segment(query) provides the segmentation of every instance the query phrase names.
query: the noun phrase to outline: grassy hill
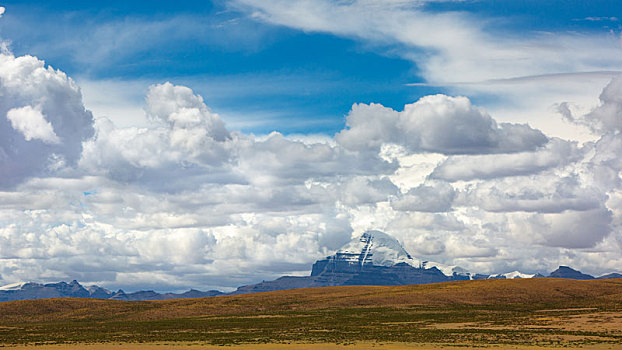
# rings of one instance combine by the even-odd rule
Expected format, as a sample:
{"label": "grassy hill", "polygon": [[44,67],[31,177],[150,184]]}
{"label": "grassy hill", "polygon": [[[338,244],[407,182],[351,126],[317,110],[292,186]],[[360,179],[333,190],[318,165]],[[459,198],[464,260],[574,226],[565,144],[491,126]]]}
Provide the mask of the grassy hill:
{"label": "grassy hill", "polygon": [[302,289],[212,298],[132,302],[85,299],[48,299],[0,303],[0,344],[98,342],[145,342],[178,341],[220,344],[282,342],[326,342],[335,343],[366,342],[419,342],[473,344],[533,344],[560,345],[594,343],[622,343],[622,279],[582,281],[540,278],[518,280],[481,280],[407,286],[357,286]]}

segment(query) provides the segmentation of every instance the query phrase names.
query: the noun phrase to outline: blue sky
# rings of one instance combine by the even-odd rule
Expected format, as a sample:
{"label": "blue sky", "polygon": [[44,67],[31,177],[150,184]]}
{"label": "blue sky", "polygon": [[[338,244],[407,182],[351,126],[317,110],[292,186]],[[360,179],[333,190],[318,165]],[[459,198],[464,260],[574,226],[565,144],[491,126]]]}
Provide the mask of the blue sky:
{"label": "blue sky", "polygon": [[[261,115],[270,122],[239,124],[243,131],[262,133],[277,130],[286,133],[312,132],[333,134],[343,127],[344,117],[352,104],[375,102],[398,109],[426,94],[448,92],[444,86],[408,86],[404,84],[427,82],[419,73],[417,62],[402,55],[403,43],[373,42],[316,31],[303,31],[253,19],[249,11],[227,2],[185,1],[172,3],[160,1],[145,3],[139,2],[5,1],[8,11],[0,26],[2,37],[13,41],[12,48],[16,54],[34,54],[78,79],[98,80],[109,79],[128,81],[141,80],[151,83],[166,80],[191,86],[206,99],[214,110],[244,119],[246,115]],[[620,30],[621,21],[609,18],[622,10],[621,6],[612,1],[517,2],[513,1],[449,1],[424,4],[423,10],[432,13],[459,11],[472,18],[487,20],[485,30],[495,34],[519,37],[541,31],[595,33],[601,35]],[[473,97],[479,102],[486,102],[490,96]],[[154,28],[140,31],[135,24]],[[282,80],[287,87],[274,85]],[[421,49],[420,55],[430,54]],[[40,30],[28,30],[34,26]]]}
{"label": "blue sky", "polygon": [[[237,115],[261,113],[270,119],[275,118],[275,123],[250,127],[243,130],[261,133],[277,130],[287,133],[313,132],[334,133],[343,127],[344,117],[353,102],[380,102],[398,108],[433,89],[403,86],[407,82],[417,81],[416,70],[412,63],[393,55],[379,54],[354,41],[324,34],[306,33],[253,21],[244,13],[232,10],[225,4],[213,4],[203,1],[191,1],[173,5],[167,2],[144,4],[120,2],[106,2],[106,7],[90,2],[53,2],[29,4],[21,1],[16,4],[6,3],[10,11],[1,30],[5,37],[14,40],[13,49],[16,54],[30,53],[42,57],[52,66],[61,67],[71,75],[87,79],[146,80],[152,82],[167,80],[177,83],[191,85],[209,101],[211,107],[218,111],[231,111]],[[88,52],[82,52],[73,46],[76,32],[81,40],[90,40],[90,32],[107,25],[118,25],[121,31],[125,22],[140,21],[151,23],[165,22],[186,16],[202,29],[199,36],[192,35],[186,39],[175,33],[147,33],[140,39],[131,38],[123,52],[113,52],[104,60],[90,60]],[[232,81],[229,93],[212,93],[209,82],[214,80],[221,82]],[[23,30],[36,23],[46,31]],[[143,40],[147,43],[133,48],[133,40]],[[289,86],[285,88],[275,86],[278,80]],[[314,119],[322,120],[320,124],[314,123]]]}
{"label": "blue sky", "polygon": [[125,290],[227,289],[287,274],[306,275],[312,263],[366,230],[377,229],[395,236],[413,256],[482,273],[546,273],[564,264],[595,274],[617,271],[622,264],[622,136],[622,4],[618,1],[288,0],[170,1],[21,1],[0,2],[5,11],[0,19],[0,160],[0,285],[27,280],[40,281],[77,280]]}

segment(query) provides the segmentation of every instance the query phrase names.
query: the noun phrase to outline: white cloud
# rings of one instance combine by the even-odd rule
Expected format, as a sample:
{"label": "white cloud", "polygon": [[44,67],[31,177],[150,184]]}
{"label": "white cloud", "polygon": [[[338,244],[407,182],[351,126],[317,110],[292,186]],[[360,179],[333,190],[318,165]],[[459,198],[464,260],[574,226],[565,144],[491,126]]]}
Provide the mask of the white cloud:
{"label": "white cloud", "polygon": [[473,155],[465,156],[461,155],[449,157],[440,163],[430,174],[430,178],[448,181],[466,181],[476,179],[490,179],[498,177],[517,176],[534,174],[548,169],[562,167],[582,159],[585,151],[578,147],[576,143],[558,139],[551,139],[550,142],[533,152],[523,152],[511,154]]}
{"label": "white cloud", "polygon": [[211,113],[200,96],[194,95],[190,88],[165,83],[151,86],[148,93],[146,112],[152,123],[149,127],[118,128],[106,118],[97,118],[95,125],[97,132],[96,136],[84,144],[84,153],[80,163],[81,167],[93,172],[108,174],[117,180],[126,181],[142,181],[147,184],[173,189],[189,184],[183,177],[201,178],[205,181],[218,182],[219,178],[230,175],[226,165],[230,159],[234,140],[226,129],[218,115]]}
{"label": "white cloud", "polygon": [[441,212],[451,211],[453,201],[455,197],[455,191],[453,187],[447,183],[443,182],[434,182],[430,184],[423,184],[411,189],[405,194],[391,201],[391,205],[393,209],[403,211]]}
{"label": "white cloud", "polygon": [[509,153],[534,150],[548,141],[547,137],[541,132],[523,124],[512,124],[506,123],[498,125],[483,109],[472,106],[467,97],[451,97],[443,95],[425,96],[415,103],[406,105],[401,113],[377,104],[366,105],[362,104],[355,104],[346,119],[347,128],[336,135],[337,142],[346,148],[352,150],[378,150],[381,145],[393,143],[403,146],[411,152],[433,152],[447,154],[468,154]]}
{"label": "white cloud", "polygon": [[[300,0],[294,1],[272,0],[268,1],[248,0],[237,0],[237,7],[247,10],[256,19],[305,31],[325,32],[366,41],[386,47],[387,42],[404,45],[400,52],[419,64],[427,80],[434,83],[445,82],[479,82],[492,79],[511,78],[544,74],[607,69],[616,70],[620,65],[618,38],[608,33],[600,36],[565,33],[535,32],[528,35],[512,36],[496,35],[498,22],[491,19],[484,19],[462,12],[442,12],[426,11],[421,2],[397,2],[388,7],[384,1],[357,1],[341,2],[326,0],[318,1]],[[429,54],[424,55],[414,49],[425,49]],[[594,60],[594,52],[602,53]]]}
{"label": "white cloud", "polygon": [[572,176],[566,177],[550,173],[536,176],[524,177],[512,177],[484,182],[468,188],[458,196],[455,205],[460,206],[475,206],[490,212],[498,212],[505,213],[518,211],[544,213],[560,213],[568,210],[581,211],[588,211],[602,207],[607,199],[607,195],[595,187],[588,187],[581,183],[578,177]]}
{"label": "white cloud", "polygon": [[536,214],[514,217],[511,221],[510,228],[515,235],[523,235],[530,234],[533,243],[538,243],[554,247],[575,248],[591,248],[595,246],[611,233],[611,227],[610,225],[612,218],[611,212],[604,208],[597,208],[597,209],[582,211],[573,211],[571,210],[556,214]]}
{"label": "white cloud", "polygon": [[353,206],[364,204],[374,204],[374,203],[386,201],[389,197],[397,195],[398,189],[388,178],[374,179],[373,180],[365,177],[354,177],[346,182],[337,185],[335,190],[341,193],[340,197],[342,202],[348,205]]}
{"label": "white cloud", "polygon": [[74,164],[81,155],[82,143],[93,134],[92,115],[82,104],[80,91],[76,84],[62,72],[46,66],[43,61],[31,56],[16,57],[7,51],[0,54],[0,93],[3,97],[0,103],[0,115],[7,117],[0,118],[0,188],[10,187],[30,176],[40,175],[58,166],[52,164]]}
{"label": "white cloud", "polygon": [[601,134],[618,132],[622,131],[622,75],[610,80],[609,84],[605,87],[600,95],[600,105],[587,114],[581,117],[575,117],[568,103],[562,103],[559,108],[561,113],[568,119],[576,123],[583,124],[595,131]]}
{"label": "white cloud", "polygon": [[[146,98],[147,106],[147,115],[155,120],[167,123],[174,129],[178,131],[194,129],[198,127],[205,130],[205,136],[221,142],[229,138],[229,134],[220,118],[216,115],[211,113],[203,101],[202,97],[194,94],[192,90],[184,86],[175,86],[168,82],[167,83],[151,86]],[[189,148],[194,148],[198,145],[190,145]],[[184,134],[176,137],[183,138]]]}
{"label": "white cloud", "polygon": [[[4,281],[77,279],[116,288],[188,289],[230,288],[286,274],[306,274],[314,260],[330,254],[353,235],[368,229],[380,229],[396,236],[417,257],[463,266],[477,272],[503,272],[518,269],[527,272],[546,272],[562,262],[597,274],[613,267],[621,259],[619,250],[621,214],[620,181],[622,139],[619,132],[605,132],[598,141],[584,144],[549,137],[525,124],[501,124],[464,97],[429,96],[407,106],[401,112],[376,104],[356,104],[348,116],[348,126],[333,138],[304,135],[286,136],[276,132],[261,137],[228,130],[220,117],[208,108],[203,98],[189,88],[166,83],[149,87],[141,127],[119,127],[105,117],[94,121],[82,105],[78,87],[61,72],[50,69],[35,57],[0,56],[0,86],[2,93],[16,98],[0,101],[0,112],[41,110],[37,120],[48,124],[60,143],[44,143],[34,137],[34,129],[15,130],[10,119],[0,118],[0,170],[12,169],[9,165],[31,166],[0,191],[0,274]],[[53,172],[41,164],[54,160],[56,154],[68,160],[65,166]],[[603,104],[617,103],[618,90],[608,87]]]}
{"label": "white cloud", "polygon": [[9,110],[6,115],[7,119],[11,122],[11,126],[16,130],[22,133],[26,141],[37,140],[37,139],[49,144],[59,144],[61,141],[55,133],[52,126],[45,118],[39,107],[26,106],[19,108],[14,108]]}

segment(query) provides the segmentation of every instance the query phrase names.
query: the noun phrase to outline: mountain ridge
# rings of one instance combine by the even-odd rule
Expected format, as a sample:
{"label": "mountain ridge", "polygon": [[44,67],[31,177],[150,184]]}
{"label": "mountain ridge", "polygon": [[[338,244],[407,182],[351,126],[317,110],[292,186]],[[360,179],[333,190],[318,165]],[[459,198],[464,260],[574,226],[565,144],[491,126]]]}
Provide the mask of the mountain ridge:
{"label": "mountain ridge", "polygon": [[448,348],[465,347],[479,348],[491,343],[491,335],[497,339],[497,348],[515,347],[510,341],[516,342],[516,348],[562,348],[571,343],[560,342],[571,334],[577,349],[600,341],[603,346],[597,349],[615,348],[621,339],[622,324],[615,322],[615,316],[620,313],[622,302],[622,280],[577,280],[554,278],[492,279],[403,286],[346,286],[300,289],[205,298],[135,302],[78,298],[50,299],[0,303],[0,328],[4,346],[28,344],[76,344],[75,348],[85,348],[84,344],[119,343],[118,349],[128,347],[132,344],[179,344],[180,348],[192,343],[201,348],[216,345],[225,348],[241,344],[250,349],[256,344],[274,343],[313,344],[313,348],[323,348],[322,344],[348,343],[348,350],[356,343],[368,344],[360,348],[371,349],[370,339],[376,343],[407,344],[409,349],[417,343],[448,344]]}
{"label": "mountain ridge", "polygon": [[[531,278],[546,277],[540,274],[527,274],[517,271],[492,275],[472,273],[460,267],[422,260],[412,257],[395,238],[381,231],[367,231],[357,238],[352,239],[331,256],[316,261],[313,265],[309,276],[283,276],[273,280],[238,287],[235,291],[228,293],[215,290],[201,291],[192,289],[182,293],[159,293],[152,290],[143,290],[127,293],[120,289],[114,292],[95,285],[84,287],[76,279],[69,283],[63,282],[42,284],[31,282],[14,283],[0,287],[0,301],[6,301],[66,297],[104,299],[132,301],[195,298],[252,293],[290,289],[352,285],[405,285],[434,283],[466,280]],[[562,265],[547,277],[584,280],[595,279],[621,278],[622,274],[612,273],[597,277],[592,276]]]}
{"label": "mountain ridge", "polygon": [[160,293],[153,291],[139,291],[130,293],[126,293],[120,289],[116,293],[96,285],[85,287],[76,280],[74,280],[69,283],[63,282],[42,284],[33,282],[17,283],[0,287],[0,302],[9,301],[41,299],[69,297],[134,301],[176,299],[217,296],[226,294],[220,291],[212,290],[203,292],[192,289],[183,293]]}

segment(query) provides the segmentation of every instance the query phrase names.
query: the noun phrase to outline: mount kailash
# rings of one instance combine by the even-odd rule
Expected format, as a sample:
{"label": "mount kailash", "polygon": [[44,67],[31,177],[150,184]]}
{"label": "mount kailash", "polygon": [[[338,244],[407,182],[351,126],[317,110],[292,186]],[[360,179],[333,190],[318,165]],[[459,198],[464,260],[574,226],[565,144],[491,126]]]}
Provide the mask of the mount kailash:
{"label": "mount kailash", "polygon": [[[367,231],[361,236],[352,240],[341,248],[335,254],[314,262],[310,276],[284,276],[275,280],[239,287],[235,292],[225,293],[214,290],[205,292],[192,290],[180,294],[170,293],[163,294],[152,291],[142,291],[126,293],[121,290],[113,292],[95,285],[86,288],[76,281],[45,284],[33,283],[18,283],[0,287],[0,301],[65,297],[78,297],[123,300],[150,300],[207,297],[231,294],[240,294],[298,288],[355,285],[395,285],[418,284],[477,279],[502,279],[546,277],[540,274],[525,274],[517,271],[492,275],[472,273],[462,268],[413,258],[396,239],[385,233],[378,231]],[[577,279],[592,279],[596,278],[565,266],[561,266],[547,277]],[[621,278],[622,274],[612,273],[597,278]]]}

